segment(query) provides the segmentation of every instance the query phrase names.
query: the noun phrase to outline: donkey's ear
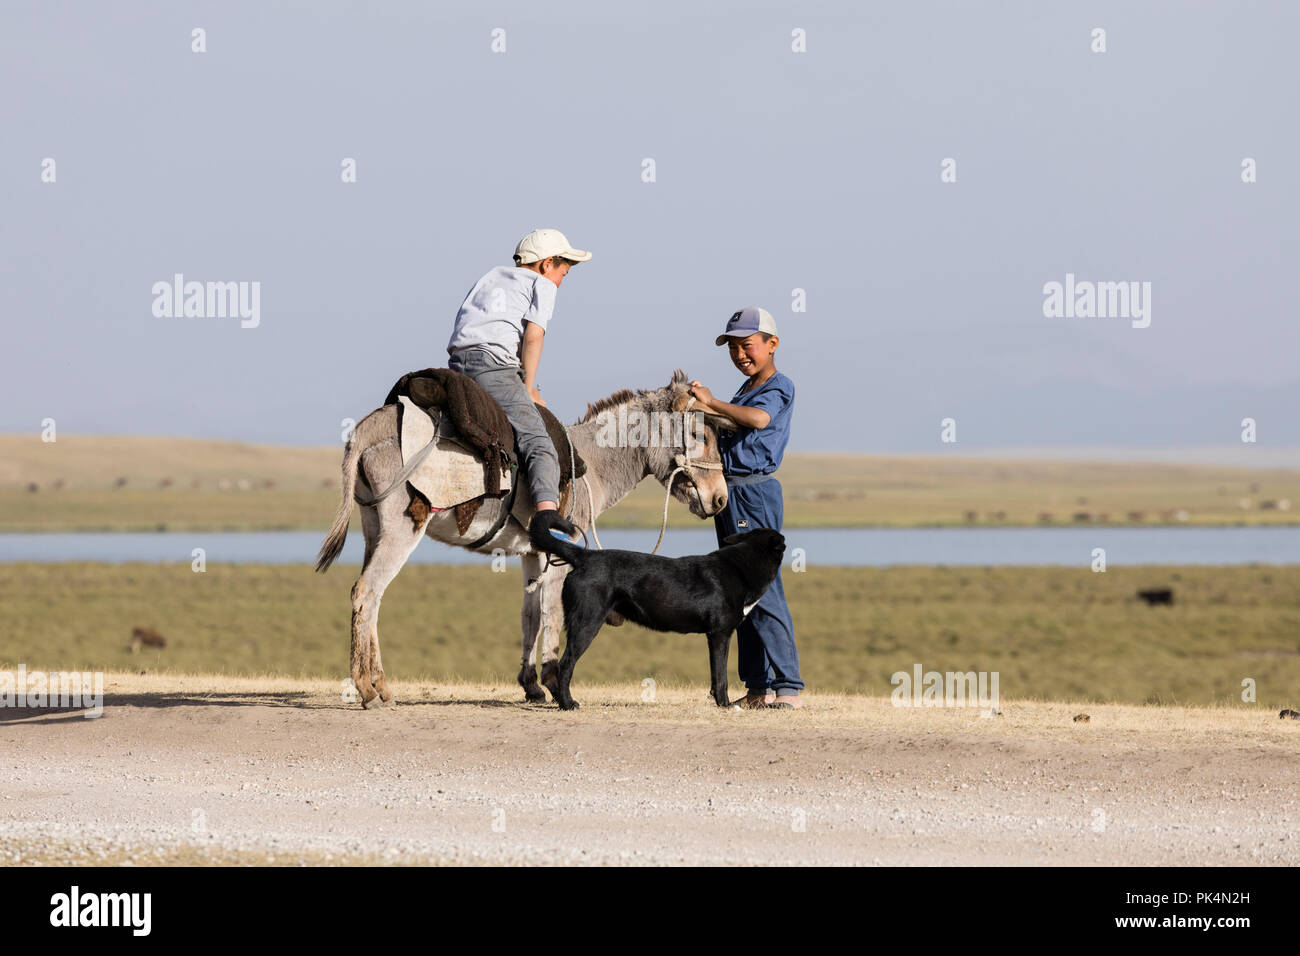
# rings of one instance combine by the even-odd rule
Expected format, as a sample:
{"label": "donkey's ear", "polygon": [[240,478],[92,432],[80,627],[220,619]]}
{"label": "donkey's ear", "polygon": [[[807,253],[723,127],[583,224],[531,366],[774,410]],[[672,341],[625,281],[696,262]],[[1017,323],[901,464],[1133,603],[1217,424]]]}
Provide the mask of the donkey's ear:
{"label": "donkey's ear", "polygon": [[681,369],[677,369],[666,387],[672,396],[670,410],[677,413],[684,412],[693,400],[690,394],[690,380]]}
{"label": "donkey's ear", "polygon": [[689,392],[689,384],[690,380],[681,368],[675,370],[666,388],[670,391],[672,398],[670,411],[678,413],[685,411],[691,400]]}

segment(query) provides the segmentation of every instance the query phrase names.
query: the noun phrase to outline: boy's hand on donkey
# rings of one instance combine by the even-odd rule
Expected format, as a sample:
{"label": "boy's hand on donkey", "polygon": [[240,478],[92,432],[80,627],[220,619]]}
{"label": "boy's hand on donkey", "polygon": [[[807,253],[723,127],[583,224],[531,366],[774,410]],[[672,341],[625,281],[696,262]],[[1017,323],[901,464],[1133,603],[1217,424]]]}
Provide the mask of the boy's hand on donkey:
{"label": "boy's hand on donkey", "polygon": [[713,396],[711,390],[698,381],[691,381],[689,388],[689,393],[702,405],[706,407],[710,406],[713,400]]}
{"label": "boy's hand on donkey", "polygon": [[536,404],[545,406],[546,404],[541,395],[539,390],[535,387],[529,387],[529,394],[532,401]]}

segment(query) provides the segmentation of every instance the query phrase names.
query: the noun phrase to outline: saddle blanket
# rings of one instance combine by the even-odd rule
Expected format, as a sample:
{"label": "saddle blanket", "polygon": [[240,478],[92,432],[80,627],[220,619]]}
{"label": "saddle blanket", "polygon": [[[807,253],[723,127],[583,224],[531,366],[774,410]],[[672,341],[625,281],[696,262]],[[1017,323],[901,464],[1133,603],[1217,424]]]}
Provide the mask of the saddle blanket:
{"label": "saddle blanket", "polygon": [[[483,496],[486,492],[484,463],[478,454],[457,438],[447,415],[437,409],[425,410],[415,404],[404,394],[398,400],[400,404],[401,452],[404,466],[437,436],[437,444],[407,480],[428,499],[432,508],[445,509]],[[503,493],[509,489],[513,478],[510,468],[502,471],[501,488]]]}

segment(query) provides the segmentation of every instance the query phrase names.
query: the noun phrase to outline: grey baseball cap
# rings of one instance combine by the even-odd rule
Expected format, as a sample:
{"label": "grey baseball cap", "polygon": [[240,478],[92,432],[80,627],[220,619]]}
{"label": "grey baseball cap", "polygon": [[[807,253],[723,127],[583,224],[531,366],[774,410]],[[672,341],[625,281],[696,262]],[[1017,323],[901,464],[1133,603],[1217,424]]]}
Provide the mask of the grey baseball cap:
{"label": "grey baseball cap", "polygon": [[745,338],[761,331],[774,336],[778,334],[776,325],[771,314],[759,307],[746,307],[731,315],[724,332],[716,338],[715,345],[722,346],[728,338]]}

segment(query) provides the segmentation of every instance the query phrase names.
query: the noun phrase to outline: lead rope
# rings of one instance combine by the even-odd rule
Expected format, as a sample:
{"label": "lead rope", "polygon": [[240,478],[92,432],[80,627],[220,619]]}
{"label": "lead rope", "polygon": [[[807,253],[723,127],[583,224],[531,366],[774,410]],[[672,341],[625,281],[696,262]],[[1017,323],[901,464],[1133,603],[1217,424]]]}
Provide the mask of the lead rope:
{"label": "lead rope", "polygon": [[[568,429],[566,427],[564,431],[569,443],[569,492],[573,493],[569,501],[568,519],[573,521],[573,514],[577,509],[577,491],[573,486],[577,478],[577,465],[573,460],[573,438],[568,436]],[[582,472],[582,488],[586,488],[586,510],[591,511],[591,535],[598,550],[604,550],[600,536],[595,533],[595,503],[591,497],[591,486],[586,479],[586,472]],[[586,537],[585,531],[582,537]]]}

